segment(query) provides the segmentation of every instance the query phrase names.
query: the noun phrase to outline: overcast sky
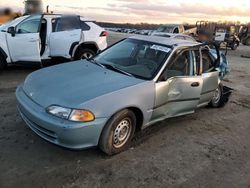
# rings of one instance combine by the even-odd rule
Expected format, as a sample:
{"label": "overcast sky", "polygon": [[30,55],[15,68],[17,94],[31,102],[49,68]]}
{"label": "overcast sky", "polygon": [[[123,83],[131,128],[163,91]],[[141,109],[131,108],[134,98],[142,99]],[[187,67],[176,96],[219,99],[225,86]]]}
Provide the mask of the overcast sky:
{"label": "overcast sky", "polygon": [[[119,22],[125,22],[138,23],[142,22],[157,23],[179,23],[186,22],[193,23],[197,20],[228,20],[235,21],[250,22],[250,0],[188,0],[123,0],[43,0],[45,6],[50,4],[50,9],[57,13],[74,13],[95,19],[98,21]],[[0,7],[11,7],[15,10],[23,10],[23,0],[0,0]]]}

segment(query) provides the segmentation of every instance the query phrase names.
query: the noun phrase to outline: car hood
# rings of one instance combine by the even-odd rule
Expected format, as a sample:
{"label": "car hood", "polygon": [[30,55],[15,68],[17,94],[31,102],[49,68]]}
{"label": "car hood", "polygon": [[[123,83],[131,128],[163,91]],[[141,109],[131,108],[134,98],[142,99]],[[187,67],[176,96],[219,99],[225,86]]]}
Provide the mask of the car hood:
{"label": "car hood", "polygon": [[87,61],[77,61],[47,68],[37,71],[31,74],[27,77],[23,86],[23,89],[27,96],[29,96],[33,101],[42,106],[46,108],[51,105],[60,105],[64,107],[77,108],[83,103],[87,101],[106,94],[128,87],[144,82],[143,80],[132,77],[119,73],[106,69],[94,64]]}

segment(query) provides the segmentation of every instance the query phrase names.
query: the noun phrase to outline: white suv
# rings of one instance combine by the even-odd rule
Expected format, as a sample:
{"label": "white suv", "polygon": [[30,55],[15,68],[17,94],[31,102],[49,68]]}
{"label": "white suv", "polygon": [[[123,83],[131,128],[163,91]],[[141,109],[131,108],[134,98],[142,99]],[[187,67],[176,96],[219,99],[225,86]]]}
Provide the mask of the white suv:
{"label": "white suv", "polygon": [[18,18],[4,25],[0,26],[0,69],[3,69],[7,64],[22,63],[39,63],[49,61],[55,58],[64,58],[70,60],[74,60],[90,58],[98,52],[104,50],[107,46],[107,32],[102,28],[95,24],[95,22],[80,16],[74,15],[38,14],[40,15],[31,15]]}

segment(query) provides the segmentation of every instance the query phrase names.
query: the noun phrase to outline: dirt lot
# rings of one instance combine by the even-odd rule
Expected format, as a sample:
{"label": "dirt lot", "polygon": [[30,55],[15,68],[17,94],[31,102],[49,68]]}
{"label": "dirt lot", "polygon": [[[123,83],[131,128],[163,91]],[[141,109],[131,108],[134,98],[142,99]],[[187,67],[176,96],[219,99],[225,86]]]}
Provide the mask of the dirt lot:
{"label": "dirt lot", "polygon": [[[250,47],[241,46],[236,52],[229,51],[229,59],[231,64],[232,72],[227,78],[225,84],[235,89],[231,99],[227,106],[221,109],[199,109],[195,114],[183,117],[175,118],[156,124],[136,135],[131,149],[119,155],[112,157],[107,157],[97,148],[77,152],[66,150],[48,143],[37,136],[24,124],[17,112],[14,92],[17,85],[24,81],[25,77],[35,69],[12,67],[0,74],[0,188],[11,187],[50,187],[54,188],[61,187],[70,188],[87,187],[201,187],[250,188],[250,87],[250,59],[240,58],[242,54],[250,55]],[[112,43],[120,37],[118,34],[108,41]]]}

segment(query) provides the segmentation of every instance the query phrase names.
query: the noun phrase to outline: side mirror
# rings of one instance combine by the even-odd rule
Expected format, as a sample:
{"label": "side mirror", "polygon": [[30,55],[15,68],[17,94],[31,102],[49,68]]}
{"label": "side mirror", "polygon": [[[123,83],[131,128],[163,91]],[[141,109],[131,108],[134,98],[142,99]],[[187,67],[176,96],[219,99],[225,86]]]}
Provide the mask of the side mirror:
{"label": "side mirror", "polygon": [[9,27],[7,31],[9,33],[13,36],[11,37],[14,37],[16,33],[15,31],[15,27]]}

